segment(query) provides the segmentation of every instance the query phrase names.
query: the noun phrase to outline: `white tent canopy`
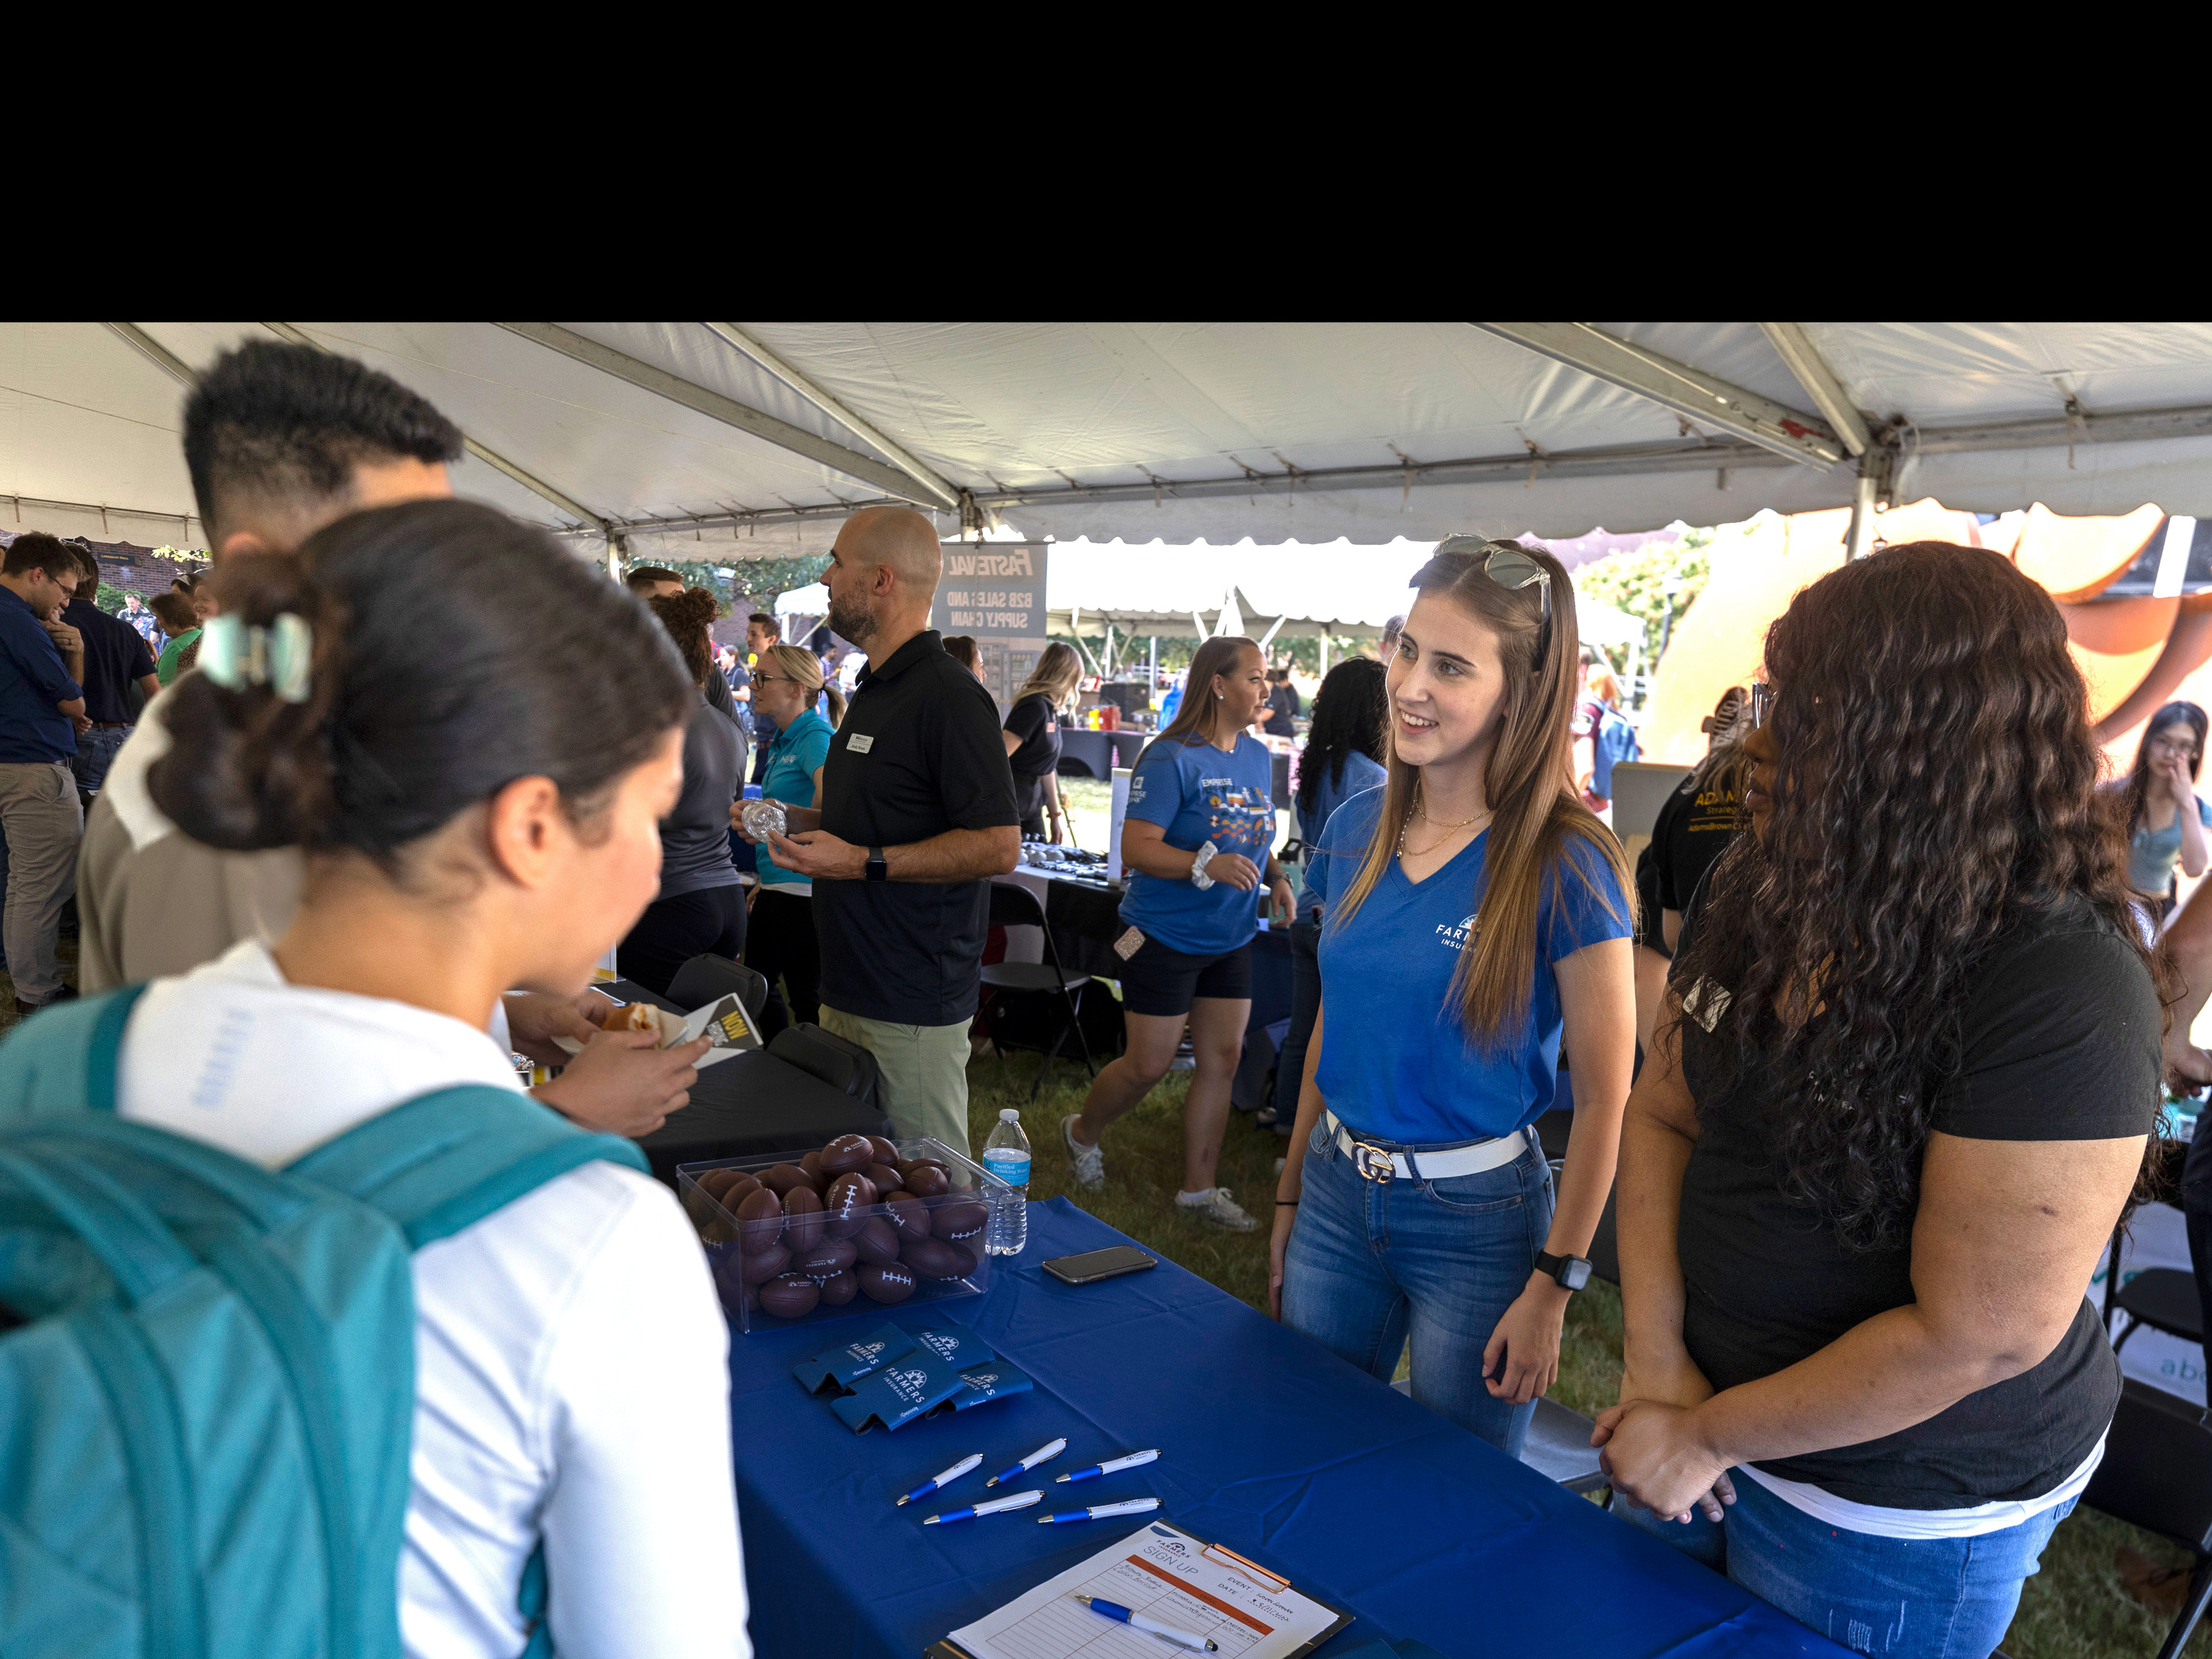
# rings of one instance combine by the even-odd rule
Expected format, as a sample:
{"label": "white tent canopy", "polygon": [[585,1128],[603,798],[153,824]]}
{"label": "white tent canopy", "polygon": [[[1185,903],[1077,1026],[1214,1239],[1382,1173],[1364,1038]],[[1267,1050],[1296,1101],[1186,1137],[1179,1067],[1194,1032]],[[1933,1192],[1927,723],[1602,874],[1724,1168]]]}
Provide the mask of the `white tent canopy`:
{"label": "white tent canopy", "polygon": [[182,382],[240,340],[289,337],[358,357],[430,397],[473,441],[459,488],[566,533],[594,555],[618,538],[641,559],[819,552],[852,505],[904,499],[936,511],[943,531],[995,518],[1030,537],[1379,544],[1462,531],[1560,537],[1851,504],[1860,492],[1997,513],[2039,501],[2063,514],[2121,513],[2153,501],[2172,513],[2212,516],[2212,324],[0,324],[0,509],[14,524],[153,544],[204,541],[178,447]]}

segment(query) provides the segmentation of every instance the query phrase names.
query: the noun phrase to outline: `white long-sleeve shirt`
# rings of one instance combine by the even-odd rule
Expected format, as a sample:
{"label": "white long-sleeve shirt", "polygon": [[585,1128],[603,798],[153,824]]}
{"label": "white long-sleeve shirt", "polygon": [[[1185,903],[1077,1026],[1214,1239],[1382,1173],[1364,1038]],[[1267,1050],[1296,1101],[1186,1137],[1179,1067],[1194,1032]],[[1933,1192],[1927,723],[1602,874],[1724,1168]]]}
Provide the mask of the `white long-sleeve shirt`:
{"label": "white long-sleeve shirt", "polygon": [[[516,1603],[522,1570],[542,1536],[547,1556],[550,1629],[562,1659],[750,1659],[746,1594],[731,1464],[726,1330],[696,1238],[671,1194],[642,1174],[601,1161],[576,1169],[412,1257],[417,1371],[410,1504],[398,1581],[405,1650],[423,1659],[513,1659],[526,1640]],[[464,1083],[519,1088],[508,1060],[482,1030],[407,1004],[287,984],[267,948],[250,940],[186,975],[154,981],[132,1012],[118,1068],[118,1111],[277,1169],[389,1107],[432,1090]]]}

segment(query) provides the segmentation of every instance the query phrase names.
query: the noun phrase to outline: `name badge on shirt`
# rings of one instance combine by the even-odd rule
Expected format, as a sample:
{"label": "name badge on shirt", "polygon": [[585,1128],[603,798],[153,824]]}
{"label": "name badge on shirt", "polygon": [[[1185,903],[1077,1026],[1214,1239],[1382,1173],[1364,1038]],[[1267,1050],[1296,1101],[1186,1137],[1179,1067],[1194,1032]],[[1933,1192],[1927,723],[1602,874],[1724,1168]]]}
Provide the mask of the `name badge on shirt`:
{"label": "name badge on shirt", "polygon": [[872,734],[851,733],[847,736],[847,746],[849,752],[855,754],[866,754],[872,750],[873,739]]}

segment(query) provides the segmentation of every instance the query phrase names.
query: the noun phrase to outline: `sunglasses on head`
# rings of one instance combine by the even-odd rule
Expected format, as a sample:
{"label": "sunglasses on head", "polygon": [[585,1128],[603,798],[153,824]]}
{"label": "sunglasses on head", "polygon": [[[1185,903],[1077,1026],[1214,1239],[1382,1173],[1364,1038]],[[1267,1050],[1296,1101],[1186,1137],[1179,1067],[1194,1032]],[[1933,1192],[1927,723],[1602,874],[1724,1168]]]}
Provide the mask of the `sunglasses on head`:
{"label": "sunglasses on head", "polygon": [[1515,543],[1492,541],[1471,536],[1454,536],[1446,538],[1437,548],[1437,553],[1473,556],[1486,576],[1494,583],[1510,591],[1520,591],[1533,584],[1539,586],[1541,626],[1534,659],[1540,665],[1548,648],[1552,619],[1550,573],[1524,548]]}

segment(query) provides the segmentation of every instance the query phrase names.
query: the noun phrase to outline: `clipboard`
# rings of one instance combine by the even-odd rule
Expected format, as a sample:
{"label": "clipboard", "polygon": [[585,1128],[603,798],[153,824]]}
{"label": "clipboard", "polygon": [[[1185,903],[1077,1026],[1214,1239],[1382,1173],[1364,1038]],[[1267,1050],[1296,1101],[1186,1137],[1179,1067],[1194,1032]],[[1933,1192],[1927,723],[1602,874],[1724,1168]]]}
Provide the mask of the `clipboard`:
{"label": "clipboard", "polygon": [[[1143,1546],[1156,1540],[1180,1540],[1196,1546],[1205,1567],[1218,1567],[1249,1583],[1259,1590],[1275,1595],[1290,1594],[1304,1604],[1330,1616],[1330,1622],[1295,1647],[1283,1651],[1279,1659],[1296,1659],[1313,1652],[1352,1623],[1356,1614],[1300,1591],[1286,1577],[1273,1572],[1223,1547],[1211,1544],[1171,1522],[1155,1521],[1030,1589],[1013,1601],[969,1622],[979,1625],[1005,1613],[1021,1602],[1058,1586],[1060,1596],[1125,1563],[1164,1578],[1165,1574],[1133,1559]],[[927,1649],[923,1659],[980,1659],[950,1634]],[[1248,1625],[1255,1621],[1227,1605],[1198,1592],[1200,1601],[1210,1601],[1224,1613]]]}

